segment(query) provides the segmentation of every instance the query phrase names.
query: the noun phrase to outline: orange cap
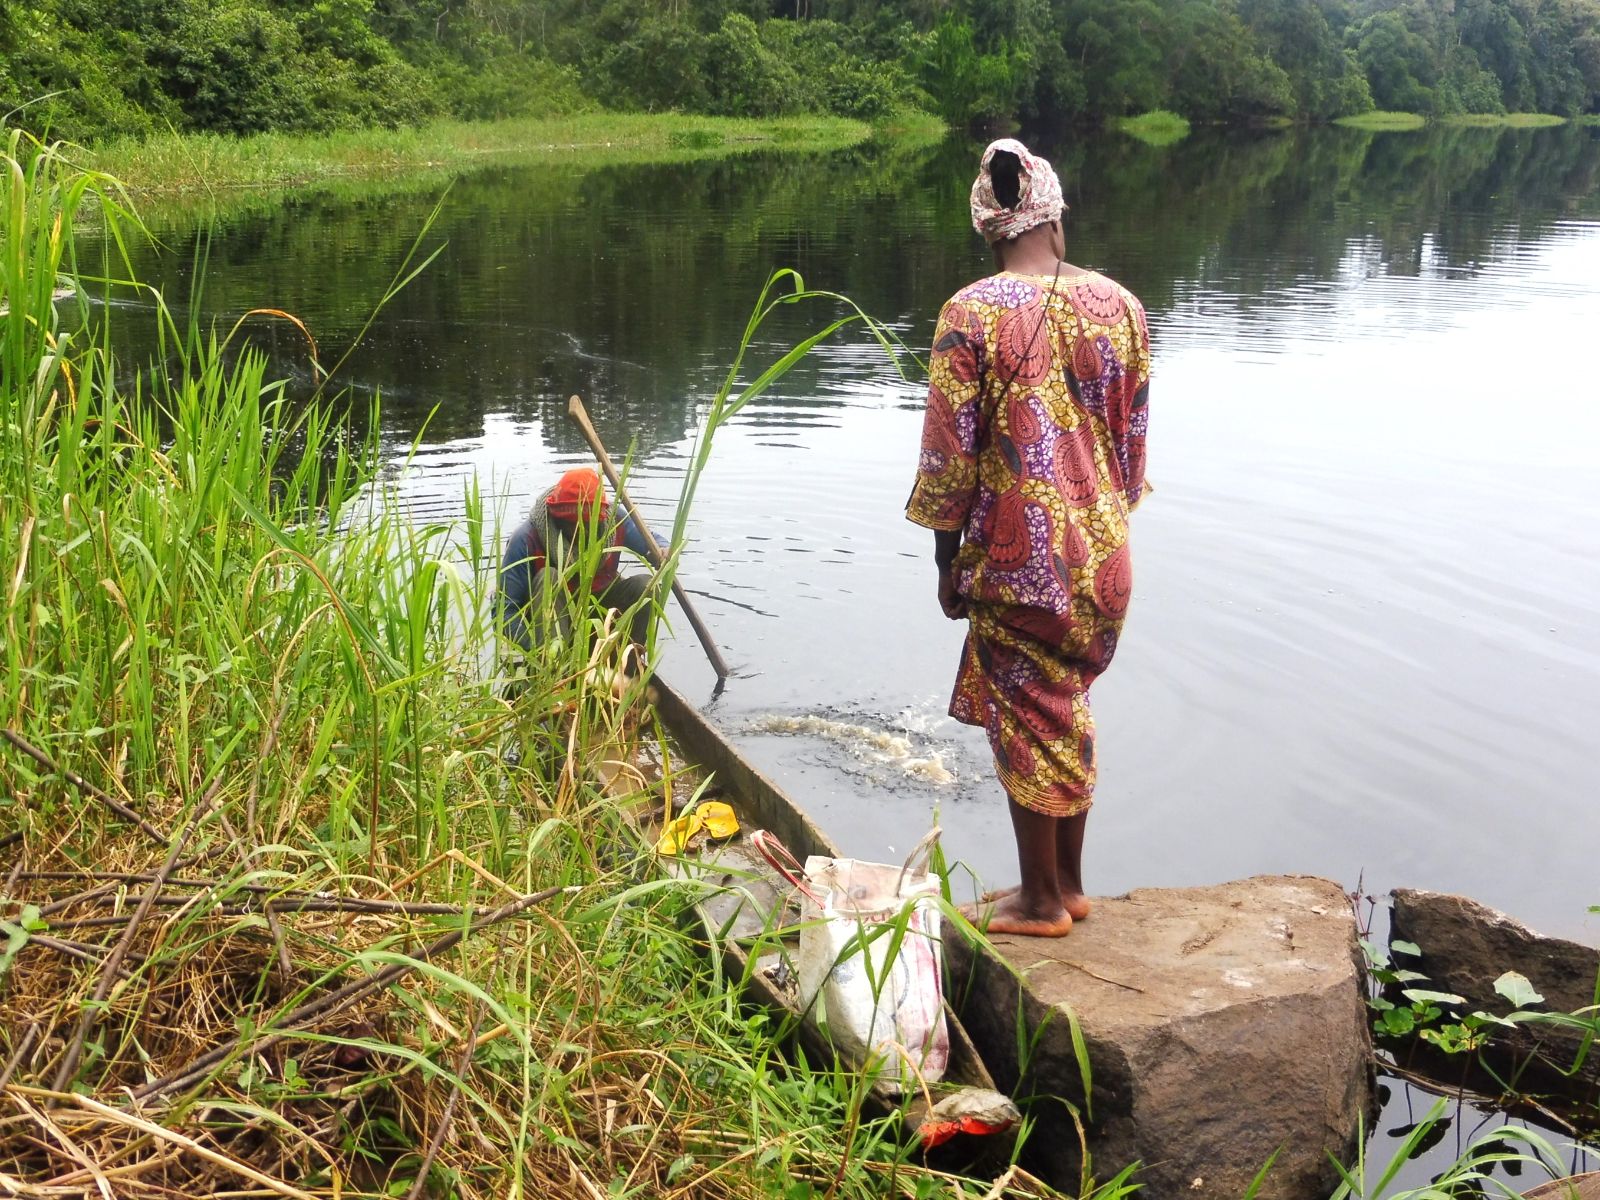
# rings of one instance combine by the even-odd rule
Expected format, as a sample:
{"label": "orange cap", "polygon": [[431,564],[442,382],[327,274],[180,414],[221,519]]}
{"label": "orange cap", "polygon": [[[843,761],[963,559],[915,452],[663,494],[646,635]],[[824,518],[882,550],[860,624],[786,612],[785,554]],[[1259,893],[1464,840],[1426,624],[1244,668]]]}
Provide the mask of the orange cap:
{"label": "orange cap", "polygon": [[587,516],[598,503],[600,515],[606,514],[607,500],[598,474],[591,468],[575,468],[564,473],[548,494],[546,504],[551,516],[570,521]]}

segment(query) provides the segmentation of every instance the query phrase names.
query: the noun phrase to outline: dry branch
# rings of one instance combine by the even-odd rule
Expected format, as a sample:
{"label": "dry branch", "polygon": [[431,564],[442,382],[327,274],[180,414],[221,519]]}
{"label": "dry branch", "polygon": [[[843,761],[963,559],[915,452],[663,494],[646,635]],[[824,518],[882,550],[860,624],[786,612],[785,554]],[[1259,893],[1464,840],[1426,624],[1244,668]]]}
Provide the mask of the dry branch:
{"label": "dry branch", "polygon": [[146,1120],[139,1116],[99,1102],[83,1095],[12,1086],[11,1092],[60,1101],[69,1101],[107,1121],[122,1125],[159,1140],[175,1145],[276,1193],[297,1200],[318,1200],[314,1196],[264,1174],[249,1166],[210,1148],[185,1135]]}
{"label": "dry branch", "polygon": [[[419,1200],[429,1175],[451,1127],[455,1107],[460,1095],[460,1088],[451,1090],[443,1112],[432,1135],[406,1200]],[[477,1037],[483,1015],[480,1007],[455,1068],[455,1076],[459,1079],[464,1079],[477,1043]]]}
{"label": "dry branch", "polygon": [[0,734],[16,748],[52,773],[60,776],[77,789],[136,825],[162,847],[168,846],[168,838],[162,831],[119,800],[69,769],[63,768],[42,751],[10,729],[3,729]]}
{"label": "dry branch", "polygon": [[453,930],[425,946],[419,947],[407,954],[408,962],[392,964],[367,979],[353,982],[316,1000],[299,1005],[275,1023],[270,1032],[258,1029],[250,1036],[240,1035],[204,1054],[179,1071],[134,1089],[131,1094],[137,1100],[147,1099],[189,1086],[203,1078],[214,1066],[245,1050],[260,1053],[311,1021],[332,1015],[367,995],[383,988],[407,974],[417,965],[451,949],[466,937],[507,919],[570,889],[562,887],[553,887],[520,898],[474,921],[467,928]]}
{"label": "dry branch", "polygon": [[[221,880],[165,879],[164,887],[183,887],[239,893],[262,899],[221,901],[214,909],[226,915],[244,915],[260,912],[357,912],[419,916],[486,916],[494,910],[441,902],[392,901],[365,897],[342,896],[326,892],[283,892],[264,885],[230,884]],[[26,880],[104,880],[107,884],[48,902],[52,913],[77,904],[114,904],[120,902],[114,894],[118,883],[153,883],[157,876],[147,873],[118,873],[24,872],[19,877]],[[159,905],[180,906],[194,903],[194,897],[161,896],[154,902]]]}
{"label": "dry branch", "polygon": [[52,1085],[52,1090],[63,1091],[73,1078],[79,1064],[86,1040],[94,1028],[103,1005],[116,981],[122,959],[129,950],[140,923],[151,910],[166,879],[173,871],[183,850],[212,807],[221,787],[220,775],[198,803],[193,814],[178,838],[173,841],[164,864],[153,880],[119,940],[103,964],[102,971],[89,1003],[84,1005],[74,1032],[68,1043]]}

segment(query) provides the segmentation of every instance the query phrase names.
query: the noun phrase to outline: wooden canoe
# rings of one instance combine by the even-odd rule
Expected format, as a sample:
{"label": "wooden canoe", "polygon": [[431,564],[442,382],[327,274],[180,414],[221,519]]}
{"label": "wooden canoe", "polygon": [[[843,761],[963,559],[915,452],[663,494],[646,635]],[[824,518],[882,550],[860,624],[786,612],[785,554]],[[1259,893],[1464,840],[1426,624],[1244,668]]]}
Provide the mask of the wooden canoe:
{"label": "wooden canoe", "polygon": [[[777,784],[750,763],[704,715],[657,675],[646,692],[652,706],[684,756],[710,778],[717,797],[734,808],[742,829],[732,840],[706,845],[673,862],[678,871],[720,888],[698,904],[699,915],[730,979],[743,981],[746,999],[781,1016],[791,1016],[800,1042],[814,1061],[830,1062],[834,1054],[823,1031],[803,1014],[794,989],[792,955],[798,938],[781,943],[772,931],[793,927],[801,919],[789,887],[746,840],[757,828],[772,831],[802,864],[808,855],[841,856],[840,849]],[[944,1007],[950,1036],[950,1055],[943,1080],[904,1100],[907,1127],[929,1148],[956,1135],[1005,1134],[1018,1118],[1015,1106],[1000,1093],[964,1027],[946,1000]],[[873,1089],[872,1100],[880,1113],[903,1103],[891,1093]],[[982,1141],[989,1150],[1002,1137],[956,1138],[957,1143]]]}

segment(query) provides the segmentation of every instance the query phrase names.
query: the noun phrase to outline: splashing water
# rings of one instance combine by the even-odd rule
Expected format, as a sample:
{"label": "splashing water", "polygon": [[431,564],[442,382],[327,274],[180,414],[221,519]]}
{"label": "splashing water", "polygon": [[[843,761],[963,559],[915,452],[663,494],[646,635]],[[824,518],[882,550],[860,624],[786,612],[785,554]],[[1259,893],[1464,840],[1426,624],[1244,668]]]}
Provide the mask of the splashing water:
{"label": "splashing water", "polygon": [[919,754],[908,737],[863,725],[816,715],[790,715],[770,714],[754,719],[748,727],[751,733],[811,736],[825,739],[841,745],[856,757],[894,767],[906,776],[939,785],[955,783],[956,776],[945,766],[941,752],[934,750]]}

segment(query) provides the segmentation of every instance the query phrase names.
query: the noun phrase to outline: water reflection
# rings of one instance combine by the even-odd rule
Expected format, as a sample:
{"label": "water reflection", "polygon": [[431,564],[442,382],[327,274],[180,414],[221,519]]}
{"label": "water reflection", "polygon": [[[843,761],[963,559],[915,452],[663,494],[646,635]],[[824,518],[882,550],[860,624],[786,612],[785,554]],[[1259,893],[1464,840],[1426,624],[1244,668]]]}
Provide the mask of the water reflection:
{"label": "water reflection", "polygon": [[[1062,131],[1035,139],[1065,174],[1072,258],[1110,271],[1147,301],[1157,350],[1150,502],[1136,523],[1139,593],[1116,668],[1097,687],[1103,774],[1088,863],[1094,889],[1205,882],[1275,870],[1468,891],[1556,932],[1600,937],[1587,916],[1600,840],[1590,726],[1600,682],[1600,462],[1594,331],[1600,324],[1600,129],[1203,133],[1167,150]],[[847,153],[644,167],[492,169],[457,182],[426,245],[445,245],[439,260],[396,299],[348,365],[347,383],[384,395],[383,427],[418,513],[450,513],[469,478],[514,515],[552,471],[586,456],[563,408],[580,392],[608,446],[635,450],[633,489],[652,521],[665,528],[702,408],[729,368],[758,290],[776,264],[850,296],[921,351],[942,299],[987,267],[965,212],[976,147],[955,141],[929,150],[872,144]],[[924,535],[903,523],[922,397],[870,341],[830,343],[722,434],[700,498],[684,574],[739,674],[720,713],[851,849],[872,858],[905,848],[938,805],[951,852],[989,880],[1011,875],[1009,840],[981,736],[943,718],[961,632],[938,616]],[[389,285],[436,197],[311,198],[225,226],[213,247],[204,311],[228,315],[269,304],[306,317],[332,361]],[[836,741],[774,731],[773,715],[835,717],[909,734],[956,776],[946,784],[866,772]],[[791,310],[762,331],[750,361],[762,365],[825,317]],[[287,372],[304,371],[303,347],[291,330],[261,325],[257,336]],[[667,661],[676,678],[710,683],[687,637]],[[180,249],[150,267],[184,295],[186,252]]]}

